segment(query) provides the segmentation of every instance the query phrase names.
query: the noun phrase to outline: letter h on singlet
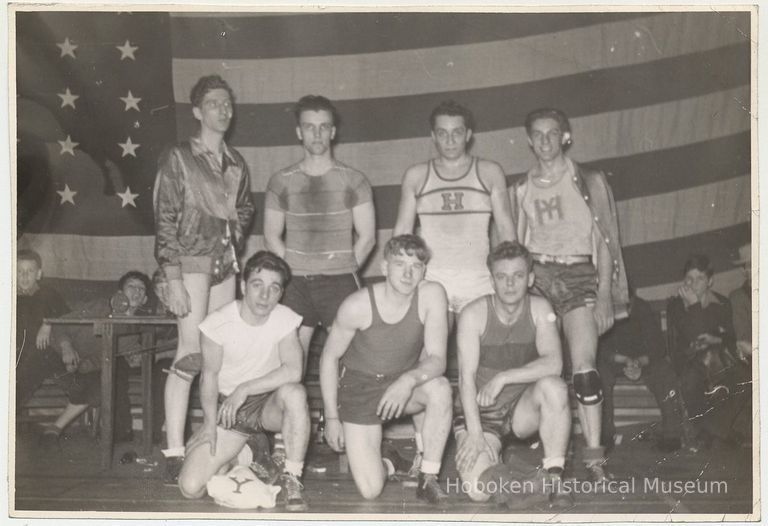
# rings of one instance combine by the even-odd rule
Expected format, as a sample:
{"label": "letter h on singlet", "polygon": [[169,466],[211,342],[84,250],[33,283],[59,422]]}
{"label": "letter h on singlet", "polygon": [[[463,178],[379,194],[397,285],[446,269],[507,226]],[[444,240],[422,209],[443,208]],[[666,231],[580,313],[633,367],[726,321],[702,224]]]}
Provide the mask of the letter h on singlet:
{"label": "letter h on singlet", "polygon": [[544,214],[547,215],[548,222],[553,221],[556,212],[558,220],[563,220],[562,208],[560,195],[555,195],[548,200],[538,199],[533,200],[536,213],[536,218],[539,225],[545,224],[544,219]]}
{"label": "letter h on singlet", "polygon": [[442,210],[444,211],[463,210],[464,208],[462,202],[464,192],[445,192],[440,194],[443,199],[443,203]]}

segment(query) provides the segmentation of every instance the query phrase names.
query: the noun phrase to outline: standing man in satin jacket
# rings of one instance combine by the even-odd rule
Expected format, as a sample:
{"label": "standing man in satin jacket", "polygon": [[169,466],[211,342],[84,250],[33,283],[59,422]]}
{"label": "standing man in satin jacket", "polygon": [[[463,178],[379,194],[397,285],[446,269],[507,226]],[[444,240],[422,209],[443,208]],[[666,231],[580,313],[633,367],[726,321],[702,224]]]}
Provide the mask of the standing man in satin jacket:
{"label": "standing man in satin jacket", "polygon": [[182,143],[171,148],[161,157],[154,190],[154,206],[156,231],[155,256],[167,279],[167,306],[178,318],[179,343],[165,388],[167,449],[162,451],[166,459],[165,483],[176,485],[184,454],[184,431],[191,381],[200,370],[201,358],[199,325],[207,314],[235,299],[235,279],[238,272],[237,251],[242,248],[254,211],[250,190],[249,171],[242,156],[226,144],[225,137],[232,119],[234,96],[230,87],[218,74],[200,78],[191,91],[192,113],[200,123],[199,133]]}
{"label": "standing man in satin jacket", "polygon": [[513,186],[511,197],[518,238],[531,252],[534,262],[534,292],[547,298],[561,320],[571,359],[574,389],[578,403],[579,418],[586,440],[583,456],[590,478],[597,482],[606,481],[604,448],[600,447],[602,384],[596,366],[598,337],[612,326],[615,318],[626,317],[629,300],[626,278],[619,242],[615,204],[611,190],[603,173],[581,167],[565,154],[572,142],[570,124],[566,115],[559,109],[543,108],[532,112],[527,116],[525,124],[529,144],[538,162],[523,179]]}

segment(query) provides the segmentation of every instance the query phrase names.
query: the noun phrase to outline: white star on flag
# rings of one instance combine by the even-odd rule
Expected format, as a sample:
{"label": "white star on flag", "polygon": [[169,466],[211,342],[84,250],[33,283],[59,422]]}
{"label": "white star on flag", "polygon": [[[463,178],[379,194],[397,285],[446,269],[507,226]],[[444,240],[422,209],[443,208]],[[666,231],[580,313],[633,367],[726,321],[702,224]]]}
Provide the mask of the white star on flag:
{"label": "white star on flag", "polygon": [[56,45],[60,48],[61,52],[60,58],[68,55],[72,57],[72,58],[76,58],[74,52],[74,51],[78,46],[70,42],[68,36],[63,43],[57,43]]}
{"label": "white star on flag", "polygon": [[135,150],[141,145],[137,143],[132,143],[130,136],[129,135],[125,143],[117,143],[123,149],[121,157],[126,157],[124,156],[130,155],[136,158]]}
{"label": "white star on flag", "polygon": [[67,202],[72,203],[70,204],[75,205],[74,196],[79,192],[73,191],[69,188],[68,184],[65,184],[65,190],[55,192],[60,195],[61,199],[60,205]]}
{"label": "white star on flag", "polygon": [[134,207],[136,207],[135,199],[140,195],[136,193],[131,193],[130,187],[127,186],[123,193],[119,193],[115,194],[120,197],[121,201],[121,207],[124,208],[129,204]]}
{"label": "white star on flag", "polygon": [[125,104],[125,112],[132,108],[136,110],[136,111],[140,111],[138,104],[142,99],[137,97],[133,96],[130,89],[126,97],[119,97]]}
{"label": "white star on flag", "polygon": [[123,59],[129,58],[135,60],[134,52],[140,48],[137,46],[131,46],[129,40],[126,40],[124,46],[116,46],[117,49],[120,50],[121,54],[120,61],[125,60]]}
{"label": "white star on flag", "polygon": [[68,153],[73,156],[75,155],[74,148],[80,144],[72,141],[70,135],[67,136],[65,141],[57,141],[61,147],[60,155],[65,155],[63,154]]}
{"label": "white star on flag", "polygon": [[66,88],[66,92],[57,94],[62,100],[61,107],[63,108],[67,106],[71,106],[75,110],[75,100],[79,98],[79,95],[72,94],[69,88]]}

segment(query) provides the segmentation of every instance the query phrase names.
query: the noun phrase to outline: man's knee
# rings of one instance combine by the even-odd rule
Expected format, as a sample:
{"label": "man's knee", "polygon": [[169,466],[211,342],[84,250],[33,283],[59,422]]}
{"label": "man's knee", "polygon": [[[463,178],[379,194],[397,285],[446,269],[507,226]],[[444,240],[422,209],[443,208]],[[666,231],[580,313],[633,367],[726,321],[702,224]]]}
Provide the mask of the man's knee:
{"label": "man's knee", "polygon": [[536,382],[535,387],[537,393],[543,405],[553,408],[560,408],[565,407],[568,403],[568,391],[566,383],[558,376],[551,375],[541,378]]}
{"label": "man's knee", "polygon": [[378,498],[382,493],[384,486],[384,479],[378,480],[370,477],[366,477],[357,482],[357,487],[360,494],[365,500],[372,500]]}
{"label": "man's knee", "polygon": [[282,407],[283,407],[287,410],[300,410],[307,406],[307,395],[305,387],[301,384],[297,383],[287,383],[278,388],[277,393],[277,397]]}
{"label": "man's knee", "polygon": [[188,499],[197,499],[202,498],[205,494],[207,481],[202,481],[192,473],[192,470],[186,469],[182,469],[182,471],[179,475],[179,488],[183,496]]}
{"label": "man's knee", "polygon": [[422,386],[430,404],[439,405],[446,405],[450,406],[452,403],[452,389],[449,381],[443,376],[439,376],[427,382]]}

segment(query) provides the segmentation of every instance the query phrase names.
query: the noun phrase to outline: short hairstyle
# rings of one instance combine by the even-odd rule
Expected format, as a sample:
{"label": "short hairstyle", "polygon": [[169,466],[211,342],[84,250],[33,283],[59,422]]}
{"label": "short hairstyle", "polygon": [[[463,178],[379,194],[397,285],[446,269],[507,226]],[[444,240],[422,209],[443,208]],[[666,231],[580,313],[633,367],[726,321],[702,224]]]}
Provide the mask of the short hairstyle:
{"label": "short hairstyle", "polygon": [[565,113],[560,109],[546,107],[548,108],[539,108],[532,111],[526,116],[525,125],[526,133],[530,136],[534,122],[541,119],[552,119],[558,122],[560,129],[563,133],[571,133],[571,128],[569,120]]}
{"label": "short hairstyle", "polygon": [[304,95],[296,104],[293,111],[297,125],[299,124],[301,115],[304,111],[326,111],[330,113],[334,127],[336,126],[339,120],[337,110],[331,101],[326,97],[319,95]]}
{"label": "short hairstyle", "polygon": [[17,261],[34,261],[37,265],[40,270],[42,267],[42,260],[40,255],[35,251],[31,249],[22,249],[17,251]]}
{"label": "short hairstyle", "polygon": [[488,255],[486,260],[487,266],[491,272],[493,266],[497,261],[506,260],[511,260],[522,257],[529,272],[532,270],[533,260],[531,253],[521,244],[515,241],[503,241],[493,248]]}
{"label": "short hairstyle", "polygon": [[475,130],[475,124],[473,114],[469,109],[453,100],[447,100],[442,102],[432,110],[429,120],[431,129],[434,130],[435,128],[437,117],[442,115],[451,116],[459,116],[463,118],[465,127],[470,130]]}
{"label": "short hairstyle", "polygon": [[708,256],[701,254],[694,254],[689,257],[684,266],[684,270],[683,275],[687,275],[688,271],[695,269],[706,274],[709,279],[714,275],[714,270],[711,264],[711,262]]}
{"label": "short hairstyle", "polygon": [[209,92],[216,89],[223,89],[227,91],[232,101],[234,102],[235,98],[232,90],[228,83],[219,75],[208,75],[200,78],[192,88],[190,94],[190,101],[194,107],[200,107],[205,96]]}
{"label": "short hairstyle", "polygon": [[423,239],[417,235],[411,234],[402,234],[389,239],[384,248],[383,254],[384,260],[391,256],[398,255],[403,253],[409,256],[414,256],[420,261],[427,264],[431,257],[431,252]]}
{"label": "short hairstyle", "polygon": [[128,281],[132,279],[139,279],[144,285],[148,295],[151,291],[151,281],[149,277],[144,273],[136,270],[132,270],[122,275],[118,282],[118,287],[121,291]]}
{"label": "short hairstyle", "polygon": [[282,282],[281,284],[284,288],[291,279],[291,269],[284,259],[269,251],[263,250],[257,252],[249,258],[245,265],[243,272],[243,281],[247,282],[251,274],[263,270],[269,270],[280,274]]}

